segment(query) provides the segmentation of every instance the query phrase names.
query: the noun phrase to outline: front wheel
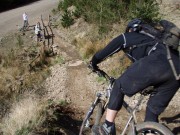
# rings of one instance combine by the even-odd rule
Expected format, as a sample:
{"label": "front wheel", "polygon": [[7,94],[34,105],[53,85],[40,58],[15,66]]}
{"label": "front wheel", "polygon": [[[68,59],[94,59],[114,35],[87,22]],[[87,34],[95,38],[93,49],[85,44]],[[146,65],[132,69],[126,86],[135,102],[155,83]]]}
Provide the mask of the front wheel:
{"label": "front wheel", "polygon": [[97,105],[97,110],[96,115],[95,124],[93,125],[97,125],[96,126],[100,124],[100,122],[103,112],[103,106],[101,102],[100,101]]}
{"label": "front wheel", "polygon": [[[100,102],[98,103],[90,109],[86,115],[81,125],[79,135],[90,134],[92,126],[97,126],[101,123],[100,122],[103,112],[103,106],[102,102]],[[92,121],[93,122],[90,122],[90,118]]]}
{"label": "front wheel", "polygon": [[[137,124],[136,127],[136,135],[173,135],[173,133],[166,127],[159,123],[153,122],[144,122],[140,124]],[[127,134],[130,135],[134,135],[133,131],[131,131]]]}

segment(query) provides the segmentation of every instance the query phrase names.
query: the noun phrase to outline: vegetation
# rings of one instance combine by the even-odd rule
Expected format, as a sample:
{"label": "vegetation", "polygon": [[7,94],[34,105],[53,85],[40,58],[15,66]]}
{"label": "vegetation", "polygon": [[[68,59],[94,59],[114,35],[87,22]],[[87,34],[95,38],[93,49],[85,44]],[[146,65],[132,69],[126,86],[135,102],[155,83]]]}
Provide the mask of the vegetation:
{"label": "vegetation", "polygon": [[[64,0],[59,3],[58,8],[60,10],[64,11],[64,14],[62,18],[62,22],[63,26],[65,27],[69,27],[69,26],[74,23],[70,23],[69,24],[69,20],[71,20],[70,22],[75,18],[82,17],[87,22],[95,24],[99,26],[99,32],[100,34],[109,32],[111,28],[113,23],[117,23],[124,19],[126,20],[134,18],[140,18],[146,21],[153,21],[158,20],[159,15],[158,6],[156,0],[133,0],[129,1],[125,0],[102,0],[96,1],[98,0],[89,0],[83,1],[85,0]],[[72,12],[67,12],[72,8],[70,7],[75,7],[70,11]],[[67,24],[67,25],[63,25],[65,24]]]}
{"label": "vegetation", "polygon": [[73,20],[72,15],[70,12],[66,10],[63,16],[62,17],[62,23],[61,23],[63,27],[67,27],[71,26],[74,22],[74,18]]}
{"label": "vegetation", "polygon": [[[43,109],[43,104],[38,100],[34,100],[36,99],[33,95],[39,96],[43,94],[43,88],[42,83],[47,77],[50,73],[49,70],[41,67],[37,67],[42,70],[38,70],[34,73],[29,71],[29,63],[37,56],[38,52],[38,47],[36,43],[31,41],[33,40],[26,35],[22,36],[21,33],[16,33],[3,38],[2,38],[1,42],[0,59],[0,75],[1,73],[0,82],[0,105],[1,109],[0,116],[3,117],[6,113],[11,112],[7,119],[4,119],[0,125],[0,129],[6,134],[26,134],[38,123],[40,123],[36,121],[40,118],[40,114]],[[41,98],[36,98],[39,99]]]}
{"label": "vegetation", "polygon": [[158,22],[156,21],[160,20],[159,10],[158,3],[154,0],[139,0],[138,4],[137,1],[138,0],[132,0],[132,1],[129,6],[129,10],[130,18],[140,18],[147,22],[151,23],[152,22]]}

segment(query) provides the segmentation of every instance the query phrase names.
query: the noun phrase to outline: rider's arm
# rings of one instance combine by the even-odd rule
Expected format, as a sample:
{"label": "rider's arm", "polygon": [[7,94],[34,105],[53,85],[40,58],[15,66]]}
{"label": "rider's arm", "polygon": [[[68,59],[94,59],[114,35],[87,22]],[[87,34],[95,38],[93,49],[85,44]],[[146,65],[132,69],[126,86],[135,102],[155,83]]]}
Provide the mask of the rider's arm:
{"label": "rider's arm", "polygon": [[98,52],[93,56],[92,60],[92,64],[95,65],[96,65],[108,57],[114,54],[115,53],[119,52],[123,47],[124,42],[124,38],[123,35],[119,35],[119,36],[115,38],[102,50]]}

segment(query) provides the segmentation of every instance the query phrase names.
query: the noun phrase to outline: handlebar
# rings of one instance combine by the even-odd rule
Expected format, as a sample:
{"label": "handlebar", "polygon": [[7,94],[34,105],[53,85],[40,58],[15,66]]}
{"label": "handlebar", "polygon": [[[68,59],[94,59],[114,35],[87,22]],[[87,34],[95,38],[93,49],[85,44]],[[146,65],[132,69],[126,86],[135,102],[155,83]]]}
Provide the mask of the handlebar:
{"label": "handlebar", "polygon": [[98,68],[94,69],[90,66],[88,66],[89,70],[90,68],[92,72],[96,73],[99,77],[103,77],[112,84],[114,82],[115,78],[111,77],[104,71]]}
{"label": "handlebar", "polygon": [[[114,84],[115,78],[111,77],[104,71],[100,69],[98,68],[100,67],[93,68],[91,64],[88,66],[89,70],[90,68],[92,72],[96,73],[99,77],[104,77],[108,82],[109,80],[109,82],[112,86],[113,82]],[[153,86],[150,86],[144,89],[145,90],[140,91],[140,94],[145,96],[151,94],[155,93],[154,88]]]}

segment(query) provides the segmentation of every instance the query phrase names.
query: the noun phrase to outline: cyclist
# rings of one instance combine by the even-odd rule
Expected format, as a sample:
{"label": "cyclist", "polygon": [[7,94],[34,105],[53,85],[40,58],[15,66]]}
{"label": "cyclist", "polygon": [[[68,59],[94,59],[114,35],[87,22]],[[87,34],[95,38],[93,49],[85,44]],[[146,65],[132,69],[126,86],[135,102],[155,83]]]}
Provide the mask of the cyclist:
{"label": "cyclist", "polygon": [[[111,94],[107,110],[105,122],[101,125],[92,128],[92,132],[99,135],[112,135],[116,134],[115,125],[115,119],[118,112],[121,109],[124,98],[124,95],[131,96],[144,89],[149,86],[154,86],[155,91],[150,97],[147,103],[146,112],[144,121],[149,121],[158,122],[158,117],[165,109],[179,88],[180,86],[180,81],[176,80],[173,74],[173,72],[167,58],[167,52],[165,46],[154,38],[145,34],[143,34],[141,28],[142,20],[138,19],[134,19],[128,23],[125,33],[122,34],[113,39],[105,48],[95,54],[92,58],[90,65],[94,71],[100,68],[96,65],[98,64],[108,57],[113,55],[121,50],[125,52],[129,58],[133,61],[133,64],[118,78],[115,81]],[[178,52],[172,49],[170,49],[172,59],[176,70],[180,72],[180,67],[179,65],[180,61],[178,57]]]}

